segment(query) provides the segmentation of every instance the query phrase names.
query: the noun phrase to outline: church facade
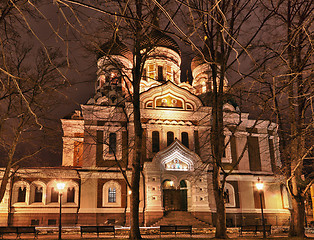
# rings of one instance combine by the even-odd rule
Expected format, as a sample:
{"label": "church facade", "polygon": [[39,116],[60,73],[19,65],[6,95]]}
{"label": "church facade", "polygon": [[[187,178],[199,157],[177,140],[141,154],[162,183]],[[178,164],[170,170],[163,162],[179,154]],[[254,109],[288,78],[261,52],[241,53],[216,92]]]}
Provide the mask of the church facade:
{"label": "church facade", "polygon": [[[63,224],[96,225],[108,224],[129,225],[130,197],[132,193],[126,183],[125,178],[130,179],[133,152],[134,124],[132,103],[128,100],[132,94],[131,80],[132,54],[120,40],[104,44],[97,63],[98,68],[95,95],[85,104],[81,105],[81,109],[61,120],[63,131],[63,153],[62,166],[58,168],[32,168],[19,170],[8,186],[4,200],[0,204],[0,209],[1,225],[37,225],[42,226],[58,224],[59,201],[56,183],[60,181],[67,183],[62,198]],[[210,131],[211,115],[210,94],[212,90],[210,66],[198,56],[193,59],[191,66],[193,78],[192,84],[180,81],[181,52],[176,42],[168,36],[156,31],[150,36],[157,41],[149,51],[144,67],[140,89],[141,119],[144,131],[142,147],[144,157],[140,185],[140,222],[145,226],[150,226],[160,219],[167,211],[186,211],[202,221],[214,225],[216,210],[211,178]],[[289,211],[290,205],[287,191],[280,178],[274,173],[280,162],[278,146],[279,142],[275,124],[266,120],[251,120],[248,113],[243,113],[231,99],[224,104],[225,143],[222,164],[229,170],[241,156],[241,160],[227,179],[225,190],[225,199],[228,227],[260,221],[260,197],[255,185],[259,178],[265,185],[262,199],[267,222],[274,225],[288,224]],[[228,89],[228,82],[226,78],[223,85]]]}

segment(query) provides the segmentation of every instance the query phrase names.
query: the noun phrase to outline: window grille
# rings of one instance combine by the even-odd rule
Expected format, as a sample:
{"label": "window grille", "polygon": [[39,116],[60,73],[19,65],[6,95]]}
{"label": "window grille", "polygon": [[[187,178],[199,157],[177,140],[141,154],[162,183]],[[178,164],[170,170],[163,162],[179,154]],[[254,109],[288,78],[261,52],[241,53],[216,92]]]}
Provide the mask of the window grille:
{"label": "window grille", "polygon": [[111,203],[115,203],[116,201],[116,188],[109,188],[108,191],[108,202]]}

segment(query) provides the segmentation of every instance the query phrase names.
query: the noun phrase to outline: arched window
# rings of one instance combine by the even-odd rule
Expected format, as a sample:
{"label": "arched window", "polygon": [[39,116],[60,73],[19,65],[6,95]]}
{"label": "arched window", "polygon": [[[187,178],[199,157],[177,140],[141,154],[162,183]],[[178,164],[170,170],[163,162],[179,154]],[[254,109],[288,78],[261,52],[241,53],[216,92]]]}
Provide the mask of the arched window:
{"label": "arched window", "polygon": [[15,204],[29,204],[30,188],[29,184],[27,182],[23,181],[18,181],[14,183],[12,191],[12,203]]}
{"label": "arched window", "polygon": [[50,202],[58,202],[58,198],[59,194],[57,190],[55,188],[51,188],[51,192],[49,193],[51,193],[51,197]]}
{"label": "arched window", "polygon": [[108,202],[111,203],[115,203],[116,201],[116,188],[114,187],[109,187],[108,192]]}
{"label": "arched window", "polygon": [[285,209],[291,209],[291,202],[287,189],[285,185],[281,185],[281,192],[283,207]]}
{"label": "arched window", "polygon": [[235,198],[235,194],[234,189],[232,185],[228,183],[225,183],[224,196],[225,202],[225,206],[228,207],[236,207]]}
{"label": "arched window", "polygon": [[153,131],[152,134],[152,152],[154,152],[155,153],[160,151],[160,141],[159,132],[157,131]]}
{"label": "arched window", "polygon": [[121,207],[121,186],[118,182],[114,181],[108,181],[103,185],[103,189],[102,206],[105,207]]}
{"label": "arched window", "polygon": [[[72,180],[67,180],[69,181],[64,181],[65,185],[65,188],[63,192],[62,201],[63,204],[77,204],[78,202],[78,197],[79,187],[78,183]],[[57,181],[53,180],[47,184],[47,203],[49,203],[54,204],[59,202],[59,192],[57,188],[56,187]]]}
{"label": "arched window", "polygon": [[174,140],[174,133],[170,131],[168,132],[167,133],[167,146],[169,146]]}
{"label": "arched window", "polygon": [[164,80],[163,75],[163,67],[162,66],[158,66],[158,81],[163,81]]}
{"label": "arched window", "polygon": [[70,203],[74,203],[75,201],[75,188],[73,187],[69,187],[67,190],[67,202]]}
{"label": "arched window", "polygon": [[116,133],[110,133],[109,136],[109,154],[117,153],[116,152],[116,140],[117,136],[116,138]]}
{"label": "arched window", "polygon": [[22,186],[18,188],[18,197],[17,202],[25,202],[26,200],[26,187],[24,186]]}
{"label": "arched window", "polygon": [[147,76],[147,71],[145,67],[143,70],[142,76],[143,80],[147,81],[145,80],[147,80],[146,74]]}
{"label": "arched window", "polygon": [[189,148],[189,137],[187,132],[182,132],[181,135],[181,140],[182,144],[188,148]]}

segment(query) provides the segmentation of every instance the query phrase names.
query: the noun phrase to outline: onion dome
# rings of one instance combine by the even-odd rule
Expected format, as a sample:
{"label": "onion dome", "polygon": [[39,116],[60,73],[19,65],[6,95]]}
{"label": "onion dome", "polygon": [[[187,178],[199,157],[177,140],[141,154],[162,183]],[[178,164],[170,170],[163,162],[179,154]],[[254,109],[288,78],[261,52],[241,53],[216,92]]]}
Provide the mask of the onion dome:
{"label": "onion dome", "polygon": [[155,29],[142,41],[141,48],[143,49],[147,49],[145,48],[151,49],[155,47],[164,47],[172,50],[181,55],[181,52],[179,46],[175,40],[161,31]]}
{"label": "onion dome", "polygon": [[196,67],[201,65],[205,63],[205,61],[203,57],[204,56],[202,56],[199,54],[197,55],[192,59],[191,64],[191,71],[193,72]]}
{"label": "onion dome", "polygon": [[[209,50],[205,42],[203,49],[202,50],[203,56],[200,54],[198,54],[192,59],[191,64],[191,69],[192,73],[193,71],[196,67],[201,65],[207,62],[207,63],[209,62],[213,63],[214,61],[211,55],[210,54]],[[222,63],[222,54],[219,52],[217,52],[217,63],[220,64]]]}
{"label": "onion dome", "polygon": [[115,39],[113,39],[107,42],[100,46],[100,48],[97,52],[97,57],[100,58],[106,55],[117,55],[122,56],[130,60],[132,60],[132,54],[131,52],[126,45],[122,43],[118,37]]}

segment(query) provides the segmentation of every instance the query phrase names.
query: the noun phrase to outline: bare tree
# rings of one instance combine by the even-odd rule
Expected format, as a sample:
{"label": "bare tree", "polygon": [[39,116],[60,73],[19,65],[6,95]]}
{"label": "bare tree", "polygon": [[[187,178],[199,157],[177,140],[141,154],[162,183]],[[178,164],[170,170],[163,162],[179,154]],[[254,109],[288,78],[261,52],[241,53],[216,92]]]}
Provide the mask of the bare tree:
{"label": "bare tree", "polygon": [[[149,55],[151,50],[158,46],[159,38],[151,38],[150,34],[154,31],[164,31],[157,23],[157,19],[161,11],[156,11],[160,8],[164,9],[164,3],[157,1],[150,2],[141,0],[127,1],[106,1],[93,5],[86,4],[78,1],[68,0],[58,0],[56,3],[69,8],[75,13],[74,6],[81,6],[89,10],[95,11],[99,13],[99,17],[105,19],[102,23],[105,25],[106,29],[113,28],[113,45],[119,41],[119,33],[122,32],[125,41],[132,53],[132,65],[129,70],[131,71],[131,77],[118,67],[119,74],[125,82],[125,86],[129,87],[129,93],[126,97],[132,104],[133,110],[131,120],[134,134],[133,145],[133,158],[130,164],[131,168],[131,179],[127,179],[124,168],[120,167],[120,169],[124,175],[126,181],[131,190],[130,215],[130,223],[131,227],[129,239],[141,239],[139,224],[140,180],[142,173],[144,161],[143,146],[143,131],[141,119],[140,98],[140,85],[143,74],[144,66],[146,60]],[[110,47],[109,51],[104,53],[110,60]],[[103,8],[104,5],[109,6],[107,9]],[[112,61],[113,66],[117,62]]]}
{"label": "bare tree", "polygon": [[[0,85],[1,89],[0,100],[1,117],[0,118],[0,139],[1,163],[5,168],[2,179],[0,189],[0,201],[2,200],[10,177],[14,174],[20,164],[24,161],[36,157],[41,151],[43,146],[40,148],[33,142],[49,130],[49,115],[53,110],[58,98],[58,92],[64,85],[64,78],[56,75],[61,73],[59,68],[64,66],[64,63],[59,52],[47,46],[37,47],[35,43],[35,39],[40,40],[31,27],[30,22],[41,19],[30,2],[15,0],[13,1],[2,1],[0,4],[1,8],[0,21],[0,51],[1,55],[0,60]],[[30,145],[25,149],[26,143]]]}
{"label": "bare tree", "polygon": [[[2,154],[1,161],[5,168],[0,187],[0,202],[3,198],[7,184],[10,178],[24,161],[28,159],[32,159],[44,148],[43,144],[41,147],[35,146],[37,140],[35,139],[42,137],[42,132],[49,133],[49,116],[53,110],[58,98],[58,92],[64,85],[63,79],[58,78],[55,67],[50,64],[42,49],[37,49],[25,43],[18,36],[14,40],[10,40],[2,50],[1,67],[5,70],[0,74],[2,89],[0,99],[1,116],[0,119],[0,145]],[[62,67],[63,63],[60,59],[61,55],[57,52],[50,50],[50,56],[55,62],[58,67]],[[25,144],[29,144],[27,149],[24,148]],[[11,173],[11,169],[16,169],[12,172]],[[24,149],[23,151],[18,149]]]}
{"label": "bare tree", "polygon": [[[244,80],[248,81],[249,74],[257,70],[259,66],[251,55],[249,48],[258,37],[260,32],[273,13],[271,12],[267,15],[262,16],[259,6],[259,1],[238,0],[234,1],[196,1],[188,1],[184,4],[189,7],[192,26],[192,32],[194,35],[199,34],[200,38],[205,37],[203,54],[201,58],[210,65],[211,73],[208,85],[212,86],[211,101],[211,125],[210,140],[211,144],[210,149],[211,153],[208,161],[212,166],[212,181],[217,211],[216,224],[216,232],[215,236],[221,238],[227,238],[226,227],[226,214],[224,200],[224,188],[227,176],[231,174],[243,156],[243,154],[247,147],[247,143],[239,157],[230,170],[225,168],[222,162],[223,154],[226,148],[224,132],[227,127],[224,117],[224,105],[232,93],[232,88],[239,88],[240,83]],[[253,70],[243,69],[246,71],[241,73],[241,64],[244,60],[243,56],[247,57],[252,61],[254,66]],[[239,79],[233,82],[232,87],[228,90],[225,85],[225,80],[228,73],[232,73]],[[252,15],[261,17],[258,21],[253,21]],[[238,128],[234,124],[233,129]]]}
{"label": "bare tree", "polygon": [[268,59],[263,76],[264,92],[264,100],[269,103],[268,107],[272,112],[277,122],[279,127],[278,131],[280,136],[280,149],[283,163],[282,172],[286,178],[288,188],[291,195],[292,201],[290,228],[289,236],[304,236],[304,227],[305,211],[304,204],[305,194],[314,179],[303,179],[303,163],[307,156],[310,156],[313,151],[312,131],[313,127],[313,54],[314,50],[313,45],[313,32],[310,31],[313,26],[313,2],[300,0],[296,1],[287,0],[289,1],[271,1],[264,5],[266,11],[275,13],[272,27],[275,31],[268,31],[263,40],[264,51],[267,55]]}

